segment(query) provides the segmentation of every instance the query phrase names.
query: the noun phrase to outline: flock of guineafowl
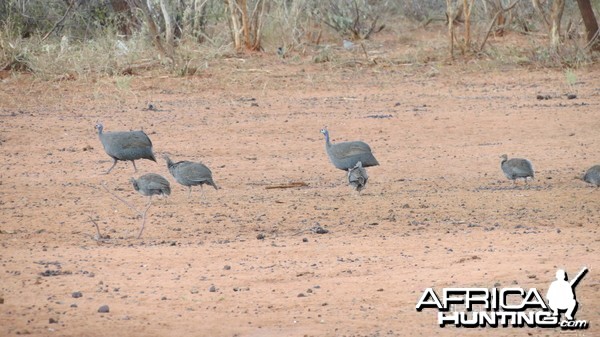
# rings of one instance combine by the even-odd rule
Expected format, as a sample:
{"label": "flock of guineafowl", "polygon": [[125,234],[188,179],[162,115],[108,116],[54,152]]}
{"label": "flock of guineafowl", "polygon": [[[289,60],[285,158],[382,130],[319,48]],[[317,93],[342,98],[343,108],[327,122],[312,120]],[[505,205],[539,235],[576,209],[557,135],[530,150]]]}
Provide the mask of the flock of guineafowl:
{"label": "flock of guineafowl", "polygon": [[[379,165],[368,144],[361,141],[354,141],[331,144],[328,129],[324,128],[320,132],[324,135],[326,152],[331,162],[335,168],[346,171],[349,185],[359,192],[365,187],[368,180],[367,167]],[[101,142],[105,151],[113,160],[113,164],[106,173],[110,173],[118,161],[131,161],[136,172],[135,160],[142,159],[156,161],[153,151],[151,139],[142,131],[103,132],[103,124],[97,123],[96,128]],[[219,189],[213,180],[211,170],[203,164],[198,162],[185,161],[173,162],[168,156],[164,155],[169,172],[178,183],[189,188],[188,193],[189,198],[193,186],[200,186],[203,194],[202,186],[206,184]],[[171,195],[170,182],[162,176],[154,173],[149,173],[141,176],[137,179],[131,177],[131,182],[135,190],[141,194],[149,197],[149,204],[153,195]],[[516,158],[509,159],[505,153],[501,158],[501,169],[506,177],[514,182],[518,179],[524,179],[526,184],[529,179],[534,179],[534,170],[530,161],[526,159]],[[596,186],[600,186],[600,165],[596,165],[588,169],[582,179],[587,182]]]}

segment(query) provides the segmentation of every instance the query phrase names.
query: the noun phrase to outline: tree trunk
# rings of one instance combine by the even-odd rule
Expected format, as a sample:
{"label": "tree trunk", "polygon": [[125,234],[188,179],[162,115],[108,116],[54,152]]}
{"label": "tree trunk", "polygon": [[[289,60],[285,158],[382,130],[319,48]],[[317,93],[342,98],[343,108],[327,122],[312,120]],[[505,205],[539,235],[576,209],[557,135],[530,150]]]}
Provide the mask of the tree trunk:
{"label": "tree trunk", "polygon": [[[591,49],[595,51],[600,51],[600,44],[598,40],[599,27],[592,8],[590,0],[577,0],[578,5],[586,28],[588,44],[591,44]],[[596,42],[593,41],[596,40]]]}
{"label": "tree trunk", "polygon": [[163,45],[161,37],[159,33],[158,28],[154,20],[145,0],[134,0],[133,3],[140,9],[144,15],[152,39],[161,56],[173,60],[172,54],[169,54]]}
{"label": "tree trunk", "polygon": [[472,7],[475,0],[471,0],[469,5],[467,0],[463,0],[463,13],[465,21],[465,46],[466,50],[470,50],[470,40],[471,38],[470,33],[471,19],[470,21]]}
{"label": "tree trunk", "polygon": [[174,45],[174,30],[172,18],[171,14],[173,10],[171,5],[170,0],[160,0],[160,4],[161,10],[165,24],[165,45],[166,43],[165,49],[169,55],[173,55]]}
{"label": "tree trunk", "polygon": [[239,52],[242,48],[241,36],[240,35],[241,33],[239,25],[238,16],[236,15],[237,11],[237,5],[236,0],[224,0],[227,6],[229,11],[230,17],[229,23],[232,36],[232,39],[234,43],[234,48]]}
{"label": "tree trunk", "polygon": [[250,50],[251,49],[250,28],[250,24],[248,16],[247,0],[239,0],[240,2],[239,6],[241,7],[241,16],[244,39],[244,42],[246,49]]}
{"label": "tree trunk", "polygon": [[449,50],[449,55],[452,60],[453,58],[453,52],[454,48],[453,44],[454,40],[454,19],[456,15],[455,12],[452,2],[452,0],[446,0],[446,6],[447,4],[446,13],[448,24],[448,28]]}
{"label": "tree trunk", "polygon": [[565,0],[554,0],[552,7],[551,19],[550,42],[551,48],[558,52],[560,45],[560,25],[564,9],[565,4]]}

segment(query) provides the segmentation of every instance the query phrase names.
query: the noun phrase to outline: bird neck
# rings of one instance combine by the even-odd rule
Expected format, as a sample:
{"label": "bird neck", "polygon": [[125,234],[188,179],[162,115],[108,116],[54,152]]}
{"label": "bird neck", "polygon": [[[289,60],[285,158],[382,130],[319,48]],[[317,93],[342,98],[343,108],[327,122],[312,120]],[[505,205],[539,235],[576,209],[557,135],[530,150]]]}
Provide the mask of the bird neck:
{"label": "bird neck", "polygon": [[322,134],[324,134],[326,145],[327,147],[331,146],[329,134],[327,130]]}

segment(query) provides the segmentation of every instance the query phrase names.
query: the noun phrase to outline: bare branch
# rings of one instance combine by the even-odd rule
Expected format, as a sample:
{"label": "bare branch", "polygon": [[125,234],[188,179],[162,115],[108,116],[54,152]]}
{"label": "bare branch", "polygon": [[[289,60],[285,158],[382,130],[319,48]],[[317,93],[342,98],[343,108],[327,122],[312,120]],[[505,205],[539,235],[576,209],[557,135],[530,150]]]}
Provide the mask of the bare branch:
{"label": "bare branch", "polygon": [[140,212],[134,207],[122,198],[117,195],[108,189],[107,183],[103,182],[102,185],[105,190],[110,194],[116,198],[139,215],[142,215],[142,213]]}
{"label": "bare branch", "polygon": [[76,3],[76,1],[72,1],[66,11],[62,18],[54,24],[52,28],[44,35],[41,41],[45,41],[51,34],[66,18],[74,7]]}
{"label": "bare branch", "polygon": [[488,27],[487,33],[486,34],[479,48],[479,51],[482,51],[496,22],[498,17],[505,12],[506,12],[512,9],[520,0],[514,0],[513,3],[508,6],[509,7],[503,8],[501,4],[501,9],[495,14]]}

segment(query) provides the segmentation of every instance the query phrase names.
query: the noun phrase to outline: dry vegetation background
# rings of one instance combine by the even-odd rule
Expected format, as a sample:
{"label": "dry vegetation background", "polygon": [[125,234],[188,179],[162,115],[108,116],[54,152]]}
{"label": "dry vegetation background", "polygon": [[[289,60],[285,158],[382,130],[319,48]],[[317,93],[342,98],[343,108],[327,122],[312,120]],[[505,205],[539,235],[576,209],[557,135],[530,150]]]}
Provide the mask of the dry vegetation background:
{"label": "dry vegetation background", "polygon": [[[6,1],[0,2],[0,198],[0,335],[69,336],[298,336],[565,335],[596,336],[600,319],[600,284],[596,268],[598,257],[599,191],[574,178],[599,161],[597,154],[600,96],[595,34],[588,34],[577,2],[565,1],[557,41],[551,38],[556,1],[134,1]],[[572,276],[584,265],[591,271],[576,288],[580,307],[576,317],[591,322],[590,330],[575,332],[556,329],[439,329],[433,309],[418,313],[413,309],[424,287],[537,287],[544,294],[558,267]],[[119,162],[109,176],[101,174],[111,165],[92,127],[100,119],[108,131],[144,128],[153,141],[156,154],[169,153],[176,160],[201,160],[210,167],[221,190],[206,189],[205,201],[174,182],[163,162],[137,161],[139,172],[134,174],[130,163]],[[343,174],[328,162],[319,128],[328,125],[334,142],[360,139],[369,143],[381,165],[369,169],[370,181],[360,197],[347,186]],[[167,200],[156,200],[150,209],[143,238],[137,241],[140,218],[105,189],[140,208],[146,199],[134,192],[127,179],[152,171],[170,179],[173,193]],[[530,187],[512,186],[499,169],[500,154],[531,158],[537,175]],[[316,225],[329,230],[325,235],[311,232]],[[271,188],[301,182],[293,188]],[[97,312],[105,304],[109,313]],[[597,13],[598,1],[590,3]]]}

